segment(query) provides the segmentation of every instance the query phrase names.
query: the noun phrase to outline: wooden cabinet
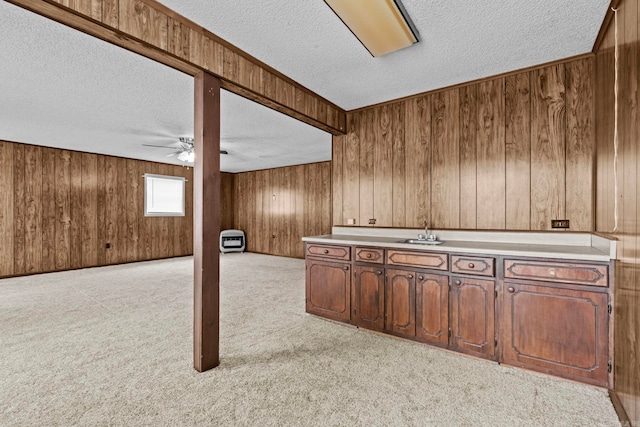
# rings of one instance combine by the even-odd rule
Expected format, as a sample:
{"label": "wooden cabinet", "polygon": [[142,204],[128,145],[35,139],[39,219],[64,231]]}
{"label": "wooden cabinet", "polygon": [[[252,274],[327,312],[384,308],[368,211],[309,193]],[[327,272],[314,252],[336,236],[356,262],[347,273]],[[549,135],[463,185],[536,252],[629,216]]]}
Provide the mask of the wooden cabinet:
{"label": "wooden cabinet", "polygon": [[421,268],[425,268],[444,271],[448,270],[448,258],[447,254],[439,253],[423,252],[399,250],[387,250],[387,265],[412,267]]}
{"label": "wooden cabinet", "polygon": [[487,276],[493,277],[495,275],[494,258],[490,257],[480,257],[470,256],[452,255],[451,260],[451,269],[452,273],[465,274]]}
{"label": "wooden cabinet", "polygon": [[315,314],[339,321],[350,321],[351,315],[351,268],[349,264],[345,263],[308,259],[306,262],[306,311]]}
{"label": "wooden cabinet", "polygon": [[361,247],[355,247],[355,258],[356,262],[360,262],[380,264],[384,264],[384,249],[377,248]]}
{"label": "wooden cabinet", "polygon": [[416,319],[415,334],[416,338],[422,341],[443,345],[447,345],[449,338],[448,334],[449,324],[449,281],[447,276],[419,272],[416,277],[415,294]]}
{"label": "wooden cabinet", "polygon": [[392,333],[411,337],[415,336],[415,285],[416,281],[415,277],[416,273],[411,271],[391,269],[386,269],[386,276],[387,274],[385,290],[386,308],[385,317],[385,329]]}
{"label": "wooden cabinet", "polygon": [[356,325],[368,329],[382,331],[384,327],[384,285],[385,281],[384,268],[380,266],[354,266],[354,291],[352,295],[353,313],[353,320]]}
{"label": "wooden cabinet", "polygon": [[350,254],[350,247],[346,246],[325,245],[315,244],[306,244],[306,254],[307,256],[339,260],[348,261],[351,259]]}
{"label": "wooden cabinet", "polygon": [[487,358],[495,359],[495,285],[494,281],[474,279],[463,277],[451,277],[452,284],[450,295],[451,300],[450,309],[451,313],[450,320],[451,336],[450,345],[457,350]]}
{"label": "wooden cabinet", "polygon": [[606,293],[564,289],[536,284],[511,283],[507,281],[504,285],[501,321],[502,361],[506,363],[603,386],[608,386],[608,297]]}
{"label": "wooden cabinet", "polygon": [[504,275],[507,278],[577,284],[608,287],[608,266],[604,265],[571,263],[555,261],[508,260],[505,260]]}
{"label": "wooden cabinet", "polygon": [[480,357],[604,387],[611,387],[613,379],[609,365],[612,355],[609,304],[613,281],[613,264],[585,261],[530,259],[496,255],[462,254],[377,247],[351,246],[315,243],[306,245],[306,308],[307,312],[367,329],[385,332]]}

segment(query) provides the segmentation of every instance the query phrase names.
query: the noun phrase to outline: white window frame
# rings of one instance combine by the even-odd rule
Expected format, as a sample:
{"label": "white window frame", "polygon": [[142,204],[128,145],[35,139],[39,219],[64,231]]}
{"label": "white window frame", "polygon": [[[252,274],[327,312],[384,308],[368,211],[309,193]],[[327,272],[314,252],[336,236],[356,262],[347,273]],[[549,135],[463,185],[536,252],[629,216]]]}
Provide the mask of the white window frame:
{"label": "white window frame", "polygon": [[[145,217],[164,217],[185,216],[185,183],[186,179],[184,177],[161,175],[155,174],[145,173],[144,178],[144,213]],[[176,211],[172,212],[149,212],[147,207],[149,207],[147,198],[148,194],[147,188],[148,186],[148,178],[174,180],[182,182],[181,190],[182,189],[181,193],[182,198],[181,205],[182,208],[180,212]]]}

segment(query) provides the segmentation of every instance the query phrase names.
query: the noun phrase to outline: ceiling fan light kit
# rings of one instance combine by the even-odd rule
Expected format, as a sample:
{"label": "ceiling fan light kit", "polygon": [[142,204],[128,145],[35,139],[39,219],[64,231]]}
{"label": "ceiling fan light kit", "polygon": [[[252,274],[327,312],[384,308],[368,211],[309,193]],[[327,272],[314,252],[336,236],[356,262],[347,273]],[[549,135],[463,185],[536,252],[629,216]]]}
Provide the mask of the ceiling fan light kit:
{"label": "ceiling fan light kit", "polygon": [[[194,163],[195,159],[195,142],[194,138],[188,137],[179,137],[179,146],[162,146],[158,145],[142,144],[143,146],[147,146],[151,147],[172,149],[176,151],[166,156],[168,157],[175,156],[181,161],[188,163]],[[227,155],[229,151],[220,149],[220,155]]]}
{"label": "ceiling fan light kit", "polygon": [[358,39],[373,57],[379,57],[410,46],[418,41],[418,33],[399,0],[325,0],[325,2]]}
{"label": "ceiling fan light kit", "polygon": [[177,158],[181,161],[189,163],[194,163],[195,159],[195,150],[194,146],[195,142],[194,138],[186,137],[180,137],[179,140],[182,146],[182,151],[178,152]]}
{"label": "ceiling fan light kit", "polygon": [[183,151],[178,154],[177,158],[182,161],[190,163],[193,163],[195,160],[195,153],[192,151]]}

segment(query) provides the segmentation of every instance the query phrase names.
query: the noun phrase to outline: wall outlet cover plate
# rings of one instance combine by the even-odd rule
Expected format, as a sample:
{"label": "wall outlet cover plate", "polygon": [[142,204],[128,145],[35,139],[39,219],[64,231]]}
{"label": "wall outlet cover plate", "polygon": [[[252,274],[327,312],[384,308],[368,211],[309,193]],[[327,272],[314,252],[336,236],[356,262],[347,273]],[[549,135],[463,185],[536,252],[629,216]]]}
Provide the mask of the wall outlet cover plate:
{"label": "wall outlet cover plate", "polygon": [[570,228],[570,222],[568,219],[565,219],[561,220],[551,220],[551,228]]}

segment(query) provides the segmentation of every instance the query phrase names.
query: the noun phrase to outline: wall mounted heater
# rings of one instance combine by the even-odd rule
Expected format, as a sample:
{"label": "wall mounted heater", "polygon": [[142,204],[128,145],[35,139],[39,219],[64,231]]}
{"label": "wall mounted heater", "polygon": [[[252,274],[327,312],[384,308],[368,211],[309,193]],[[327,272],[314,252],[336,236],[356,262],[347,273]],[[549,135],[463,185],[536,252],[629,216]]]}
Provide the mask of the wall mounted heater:
{"label": "wall mounted heater", "polygon": [[235,230],[231,229],[221,231],[220,236],[220,252],[224,253],[233,252],[245,252],[245,233],[241,230]]}

